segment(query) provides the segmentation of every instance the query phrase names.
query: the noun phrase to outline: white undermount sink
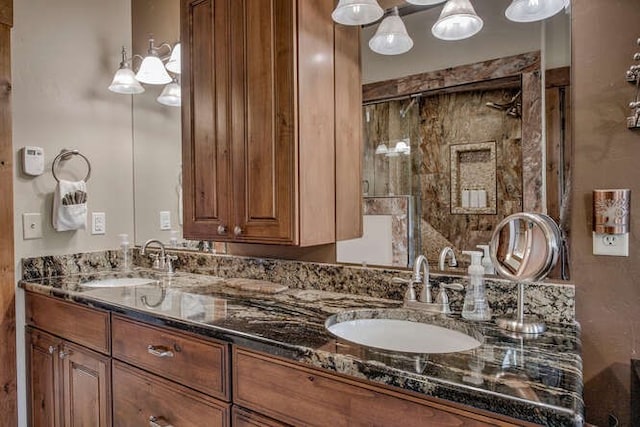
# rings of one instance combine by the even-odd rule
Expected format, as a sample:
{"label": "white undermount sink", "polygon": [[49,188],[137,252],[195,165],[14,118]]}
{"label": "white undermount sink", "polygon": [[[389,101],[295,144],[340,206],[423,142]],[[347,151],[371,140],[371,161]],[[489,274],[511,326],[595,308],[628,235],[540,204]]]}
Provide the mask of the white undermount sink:
{"label": "white undermount sink", "polygon": [[94,288],[117,287],[127,287],[143,285],[149,285],[157,283],[158,281],[154,279],[148,278],[108,278],[104,279],[93,280],[85,283],[80,283],[80,287]]}
{"label": "white undermount sink", "polygon": [[475,338],[460,331],[428,323],[398,319],[380,318],[362,318],[340,321],[333,316],[327,320],[325,327],[330,333],[339,338],[361,345],[386,350],[413,353],[448,353],[466,351],[479,347],[482,343]]}

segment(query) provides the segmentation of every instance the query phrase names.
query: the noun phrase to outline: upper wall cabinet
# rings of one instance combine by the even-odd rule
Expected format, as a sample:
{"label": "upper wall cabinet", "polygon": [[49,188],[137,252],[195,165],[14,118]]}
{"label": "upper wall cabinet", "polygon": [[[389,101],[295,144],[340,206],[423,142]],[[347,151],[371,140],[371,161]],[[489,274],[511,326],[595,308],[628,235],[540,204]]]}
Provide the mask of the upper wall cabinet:
{"label": "upper wall cabinet", "polygon": [[184,234],[186,238],[242,242],[311,246],[359,236],[361,232],[361,90],[357,28],[335,27],[331,19],[334,0],[183,0],[181,6],[181,35],[183,50],[183,142]]}

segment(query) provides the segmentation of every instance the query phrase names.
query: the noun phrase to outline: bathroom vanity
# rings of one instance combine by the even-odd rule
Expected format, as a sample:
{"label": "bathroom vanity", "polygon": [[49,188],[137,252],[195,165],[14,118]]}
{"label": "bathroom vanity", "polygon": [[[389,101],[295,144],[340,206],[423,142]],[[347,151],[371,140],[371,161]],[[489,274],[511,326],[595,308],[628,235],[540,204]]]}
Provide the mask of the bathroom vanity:
{"label": "bathroom vanity", "polygon": [[[63,425],[65,420],[100,420],[100,426],[178,426],[201,425],[204,418],[211,425],[268,426],[295,425],[583,425],[581,358],[578,325],[551,323],[542,338],[528,341],[507,336],[491,322],[469,323],[456,316],[434,315],[432,323],[462,330],[481,340],[480,347],[465,352],[437,354],[414,354],[375,349],[336,339],[325,330],[325,321],[330,315],[356,309],[399,310],[400,301],[311,289],[248,290],[220,277],[183,273],[168,278],[142,268],[132,273],[94,273],[22,281],[20,285],[26,290],[26,307],[31,425]],[[115,278],[146,277],[151,282],[135,286],[83,287],[83,282]]]}

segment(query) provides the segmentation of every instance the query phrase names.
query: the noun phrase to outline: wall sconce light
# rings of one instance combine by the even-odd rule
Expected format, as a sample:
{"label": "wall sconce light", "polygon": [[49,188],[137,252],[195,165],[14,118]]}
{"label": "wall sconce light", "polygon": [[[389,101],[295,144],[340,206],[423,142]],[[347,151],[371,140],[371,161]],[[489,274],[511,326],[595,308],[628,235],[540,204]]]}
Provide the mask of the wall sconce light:
{"label": "wall sconce light", "polygon": [[340,0],[332,14],[332,19],[336,22],[345,25],[365,25],[376,21],[382,17],[385,11],[381,8],[376,0]]}
{"label": "wall sconce light", "polygon": [[384,155],[388,154],[389,151],[387,146],[383,142],[376,147],[375,154],[380,155],[384,154]]}
{"label": "wall sconce light", "polygon": [[175,107],[181,107],[181,87],[177,79],[174,78],[172,82],[166,85],[161,93],[157,98],[158,102],[164,105]]}
{"label": "wall sconce light", "polygon": [[170,58],[165,67],[169,71],[175,74],[181,74],[181,46],[179,42],[173,47]]}
{"label": "wall sconce light", "polygon": [[399,15],[397,7],[394,7],[390,15],[384,18],[380,24],[375,34],[369,41],[369,47],[375,52],[384,55],[395,55],[402,54],[410,50],[413,46],[413,42],[411,38],[408,34],[405,26]]}
{"label": "wall sconce light", "polygon": [[397,141],[395,145],[388,148],[386,144],[381,143],[376,147],[375,154],[380,155],[384,155],[387,157],[396,157],[400,155],[410,155],[411,149],[409,143],[409,139],[406,139]]}
{"label": "wall sconce light", "polygon": [[154,38],[150,36],[149,43],[149,48],[146,56],[143,60],[139,70],[136,75],[136,79],[142,83],[159,85],[162,84],[166,84],[171,83],[172,79],[167,72],[162,61],[158,55],[159,48],[167,47],[171,53],[171,47],[169,44],[165,43],[158,47],[154,47]]}
{"label": "wall sconce light", "polygon": [[558,13],[569,5],[569,0],[513,0],[511,4],[506,8],[505,15],[509,20],[516,22],[531,22],[543,20],[551,17]]}
{"label": "wall sconce light", "polygon": [[479,32],[483,26],[483,20],[478,16],[469,0],[448,0],[444,6],[439,18],[432,28],[432,34],[437,38],[448,41],[462,40],[471,37]]}
{"label": "wall sconce light", "polygon": [[[109,90],[116,93],[125,94],[140,94],[146,90],[140,83],[156,85],[166,85],[160,95],[156,98],[159,103],[170,106],[181,106],[181,90],[179,80],[168,74],[167,70],[174,74],[179,75],[181,71],[181,54],[180,43],[176,43],[173,48],[167,42],[155,47],[153,36],[150,36],[148,54],[144,58],[140,55],[135,55],[131,58],[127,58],[125,46],[122,50],[122,61],[119,68],[115,74]],[[135,75],[132,67],[134,57],[142,60],[138,71]],[[168,49],[167,55],[160,57],[159,52],[163,47]]]}
{"label": "wall sconce light", "polygon": [[122,60],[118,69],[115,74],[111,84],[108,89],[113,92],[121,94],[138,94],[143,93],[145,89],[140,84],[136,79],[133,71],[131,68],[131,60],[127,59],[126,49],[123,45],[122,50]]}

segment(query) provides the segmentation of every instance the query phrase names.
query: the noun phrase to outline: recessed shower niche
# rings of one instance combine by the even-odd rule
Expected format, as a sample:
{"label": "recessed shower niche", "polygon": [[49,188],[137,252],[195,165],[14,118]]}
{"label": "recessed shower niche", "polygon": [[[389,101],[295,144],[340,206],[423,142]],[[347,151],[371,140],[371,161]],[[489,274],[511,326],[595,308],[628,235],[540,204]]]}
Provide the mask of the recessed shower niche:
{"label": "recessed shower niche", "polygon": [[450,145],[451,201],[451,214],[496,214],[497,192],[497,178],[496,145],[495,141]]}

